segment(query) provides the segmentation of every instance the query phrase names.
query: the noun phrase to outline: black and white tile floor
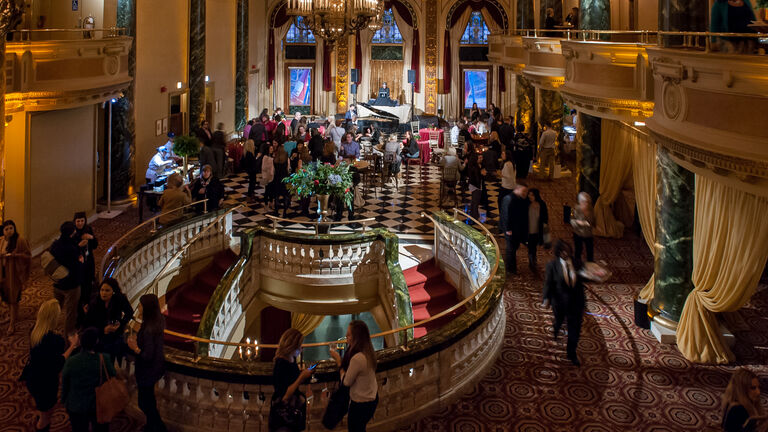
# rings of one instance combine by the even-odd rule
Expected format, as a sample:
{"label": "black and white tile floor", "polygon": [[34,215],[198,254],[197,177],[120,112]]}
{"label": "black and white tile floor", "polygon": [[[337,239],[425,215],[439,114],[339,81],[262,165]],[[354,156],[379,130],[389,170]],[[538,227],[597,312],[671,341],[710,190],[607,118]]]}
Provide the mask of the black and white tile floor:
{"label": "black and white tile floor", "polygon": [[[408,168],[407,176],[404,167],[397,188],[391,183],[384,187],[373,187],[361,183],[365,205],[360,209],[356,209],[355,218],[375,218],[376,222],[368,226],[375,228],[386,228],[405,239],[410,238],[415,240],[432,238],[433,228],[430,221],[420,216],[422,212],[429,213],[439,210],[440,168],[432,165],[422,167],[415,165]],[[246,198],[248,186],[247,176],[243,173],[232,175],[223,180],[227,193],[226,204],[230,205],[245,204],[233,217],[233,223],[240,228],[261,225],[272,225],[266,215],[269,211],[261,200],[263,189],[257,186],[256,192],[257,202],[248,202]],[[498,183],[488,183],[488,208],[480,206],[480,220],[495,234],[498,217],[497,200]],[[309,230],[313,229],[310,225],[301,223],[310,220],[299,215],[298,202],[294,197],[286,217],[296,222],[280,226],[296,230]],[[457,197],[462,210],[469,212],[470,193],[466,187],[457,186]],[[350,227],[343,225],[334,228],[334,232],[352,231]],[[314,199],[310,208],[311,215],[318,208]],[[343,221],[347,221],[345,212]]]}

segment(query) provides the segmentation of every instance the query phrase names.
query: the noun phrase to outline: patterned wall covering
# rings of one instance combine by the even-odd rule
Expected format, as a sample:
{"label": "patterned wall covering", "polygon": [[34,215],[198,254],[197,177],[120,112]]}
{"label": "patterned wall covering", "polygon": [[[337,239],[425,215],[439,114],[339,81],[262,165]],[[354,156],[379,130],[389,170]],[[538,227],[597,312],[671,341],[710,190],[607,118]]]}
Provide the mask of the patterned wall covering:
{"label": "patterned wall covering", "polygon": [[437,92],[437,63],[438,55],[437,0],[425,0],[426,16],[426,28],[425,73],[426,77],[425,94],[425,112],[432,114],[436,113]]}
{"label": "patterned wall covering", "polygon": [[337,112],[341,113],[346,111],[348,106],[348,71],[349,67],[348,50],[348,42],[347,38],[343,38],[336,43],[337,68],[336,81],[336,92]]}

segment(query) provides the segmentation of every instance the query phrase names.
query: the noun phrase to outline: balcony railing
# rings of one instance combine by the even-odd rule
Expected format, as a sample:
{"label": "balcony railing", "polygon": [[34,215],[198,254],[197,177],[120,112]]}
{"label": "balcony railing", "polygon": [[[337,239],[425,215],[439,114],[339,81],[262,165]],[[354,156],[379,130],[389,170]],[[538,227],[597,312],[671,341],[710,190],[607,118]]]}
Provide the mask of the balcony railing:
{"label": "balcony railing", "polygon": [[24,29],[12,31],[12,39],[8,42],[48,41],[61,40],[77,40],[110,38],[124,36],[128,35],[128,29],[124,28],[113,27],[105,29],[83,29],[79,28],[61,29]]}

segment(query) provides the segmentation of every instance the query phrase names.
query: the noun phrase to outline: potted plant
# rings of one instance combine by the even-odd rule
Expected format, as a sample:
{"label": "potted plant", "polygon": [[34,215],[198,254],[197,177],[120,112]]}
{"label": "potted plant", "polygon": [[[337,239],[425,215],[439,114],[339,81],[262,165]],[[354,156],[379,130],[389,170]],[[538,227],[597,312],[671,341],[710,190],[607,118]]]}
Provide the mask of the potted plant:
{"label": "potted plant", "polygon": [[353,198],[352,187],[352,175],[349,170],[350,165],[345,162],[334,165],[314,162],[309,164],[304,168],[283,179],[291,192],[301,198],[316,195],[318,199],[318,207],[319,221],[323,222],[328,206],[328,198],[332,196],[341,198],[345,206],[350,206]]}
{"label": "potted plant", "polygon": [[173,150],[175,154],[183,158],[183,178],[187,179],[188,157],[197,155],[199,153],[200,145],[199,140],[195,137],[187,135],[185,136],[177,136],[174,140],[174,146]]}

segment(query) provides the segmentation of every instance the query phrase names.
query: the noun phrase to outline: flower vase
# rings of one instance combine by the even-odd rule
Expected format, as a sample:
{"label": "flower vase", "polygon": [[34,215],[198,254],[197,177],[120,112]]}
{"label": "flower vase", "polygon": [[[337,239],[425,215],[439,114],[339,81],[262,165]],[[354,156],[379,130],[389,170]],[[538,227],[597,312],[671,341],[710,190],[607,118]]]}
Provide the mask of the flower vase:
{"label": "flower vase", "polygon": [[[318,194],[317,197],[318,211],[317,209],[318,217],[317,222],[326,222],[326,217],[328,210],[329,194]],[[318,224],[318,233],[324,234],[328,233],[330,228],[328,224]]]}

